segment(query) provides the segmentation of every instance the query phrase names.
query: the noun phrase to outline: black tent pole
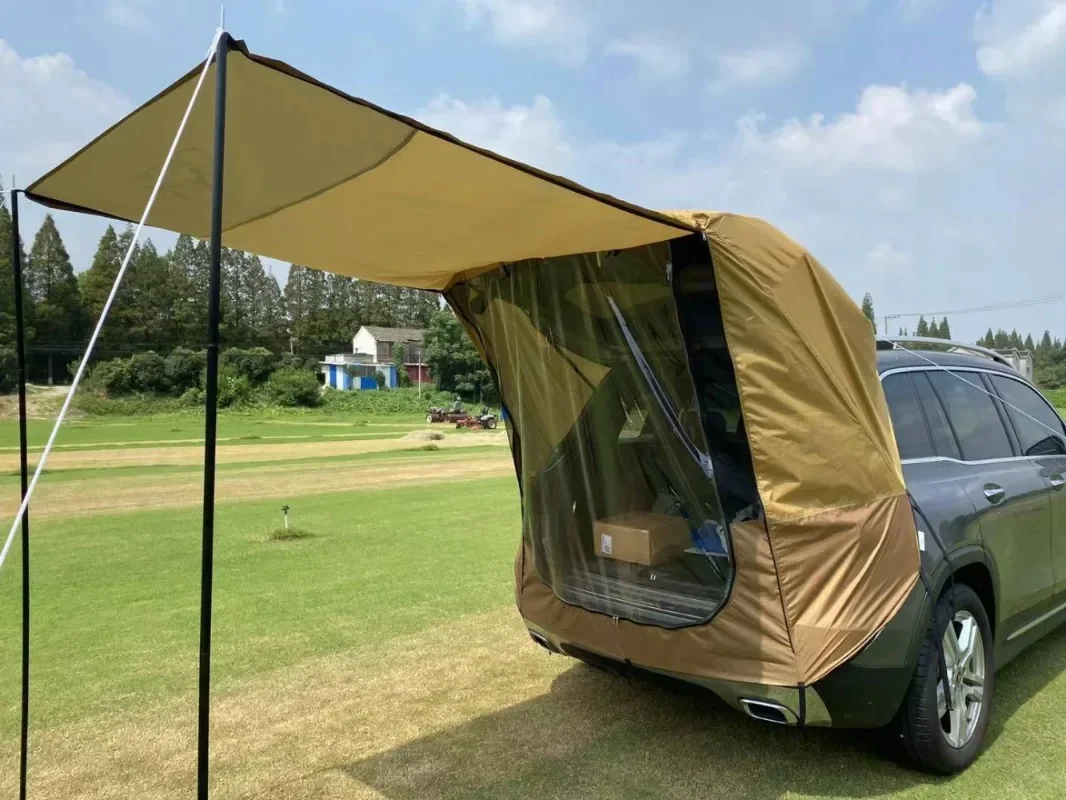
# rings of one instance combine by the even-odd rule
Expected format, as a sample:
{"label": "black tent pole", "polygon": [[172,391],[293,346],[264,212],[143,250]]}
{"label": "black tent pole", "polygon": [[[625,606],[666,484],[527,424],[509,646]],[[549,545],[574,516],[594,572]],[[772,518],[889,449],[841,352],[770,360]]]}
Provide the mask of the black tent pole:
{"label": "black tent pole", "polygon": [[[11,191],[12,249],[18,389],[21,497],[24,502],[27,493],[29,480],[28,461],[26,391],[26,367],[21,250],[19,230],[18,193],[13,186]],[[22,654],[19,799],[25,800],[27,788],[28,729],[29,713],[29,658],[30,636],[29,508],[25,509],[21,523],[22,565]]]}
{"label": "black tent pole", "polygon": [[197,794],[198,800],[207,800],[209,793],[210,682],[215,484],[217,416],[217,395],[221,308],[220,301],[224,161],[227,57],[232,41],[224,31],[220,35],[215,54],[216,89],[210,247],[210,268],[207,357],[205,389],[205,448],[203,502],[200,636],[198,692]]}

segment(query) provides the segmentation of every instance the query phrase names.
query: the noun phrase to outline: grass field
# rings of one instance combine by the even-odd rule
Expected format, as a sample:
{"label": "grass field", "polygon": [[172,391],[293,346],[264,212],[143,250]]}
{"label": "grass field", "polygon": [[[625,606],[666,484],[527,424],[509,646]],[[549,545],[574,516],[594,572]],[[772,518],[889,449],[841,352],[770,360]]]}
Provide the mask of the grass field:
{"label": "grass field", "polygon": [[[485,798],[924,798],[1066,797],[1066,634],[1054,635],[999,675],[990,746],[972,770],[953,780],[932,780],[901,767],[885,755],[878,736],[845,732],[783,730],[749,721],[702,694],[680,694],[608,676],[539,649],[530,642],[513,607],[512,566],[519,525],[518,499],[504,434],[449,434],[434,451],[412,436],[420,420],[263,419],[222,417],[216,548],[212,781],[216,798]],[[73,447],[56,453],[33,509],[34,627],[30,797],[177,798],[193,794],[200,549],[199,421],[194,416],[100,422],[83,420],[62,439]],[[20,554],[16,548],[0,576],[0,797],[15,795],[18,715]],[[12,451],[0,449],[0,515],[9,521],[19,500]],[[315,535],[289,543],[269,540],[287,503],[293,524]],[[0,448],[16,445],[14,426],[0,421]],[[353,439],[352,432],[377,429],[383,438]]]}

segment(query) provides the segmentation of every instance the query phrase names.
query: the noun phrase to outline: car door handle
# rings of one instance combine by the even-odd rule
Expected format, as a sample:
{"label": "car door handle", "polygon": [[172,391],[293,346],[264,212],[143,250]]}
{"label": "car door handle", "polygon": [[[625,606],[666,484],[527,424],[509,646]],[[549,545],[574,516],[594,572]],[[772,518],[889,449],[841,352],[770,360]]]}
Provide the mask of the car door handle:
{"label": "car door handle", "polygon": [[1050,476],[1049,481],[1051,485],[1054,489],[1061,489],[1066,483],[1066,479],[1060,474],[1055,474]]}
{"label": "car door handle", "polygon": [[991,483],[985,485],[983,489],[983,494],[989,502],[995,504],[1001,501],[1004,496],[1004,489],[1000,486]]}

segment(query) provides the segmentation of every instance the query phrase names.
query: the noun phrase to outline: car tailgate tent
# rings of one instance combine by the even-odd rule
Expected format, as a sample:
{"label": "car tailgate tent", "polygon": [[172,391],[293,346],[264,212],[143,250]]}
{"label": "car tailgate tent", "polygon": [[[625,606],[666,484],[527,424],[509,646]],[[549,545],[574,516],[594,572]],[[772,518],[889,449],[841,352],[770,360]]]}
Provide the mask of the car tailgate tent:
{"label": "car tailgate tent", "polygon": [[[226,246],[363,279],[447,292],[454,303],[466,281],[505,265],[630,249],[703,234],[719,284],[729,352],[734,362],[764,519],[733,526],[736,574],[728,601],[710,623],[672,631],[622,621],[615,632],[611,618],[561,602],[529,569],[519,576],[520,604],[525,617],[561,634],[560,627],[604,651],[646,665],[706,676],[787,685],[810,684],[852,655],[894,615],[918,577],[916,536],[883,395],[877,378],[871,326],[835,281],[805,250],[763,222],[730,214],[661,214],[620,201],[478,148],[316,81],[282,62],[251,54],[241,42],[232,42],[228,60],[222,241]],[[139,217],[192,91],[199,67],[153,98],[31,186],[26,194],[45,205],[126,220]],[[147,224],[203,238],[211,229],[214,81],[208,77]],[[490,330],[464,314],[474,338],[495,337],[490,359],[508,358],[507,327],[521,325],[520,315],[484,321]],[[553,391],[593,384],[604,376],[601,364],[571,361]],[[566,433],[557,417],[539,431],[544,454]],[[551,342],[530,340],[553,365]]]}

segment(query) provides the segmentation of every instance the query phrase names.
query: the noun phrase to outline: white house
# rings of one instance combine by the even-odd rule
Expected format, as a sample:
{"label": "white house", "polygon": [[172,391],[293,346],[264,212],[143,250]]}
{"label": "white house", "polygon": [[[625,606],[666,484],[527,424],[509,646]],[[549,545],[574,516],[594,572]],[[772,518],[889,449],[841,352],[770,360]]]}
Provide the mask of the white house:
{"label": "white house", "polygon": [[407,328],[390,328],[375,326],[362,326],[352,339],[352,352],[328,355],[320,363],[320,372],[324,377],[325,385],[338,389],[374,389],[378,387],[378,374],[383,376],[385,387],[392,388],[398,386],[397,370],[394,361],[395,346],[403,343],[405,351],[404,365],[412,383],[428,382],[430,378],[428,368],[423,362],[423,330]]}

